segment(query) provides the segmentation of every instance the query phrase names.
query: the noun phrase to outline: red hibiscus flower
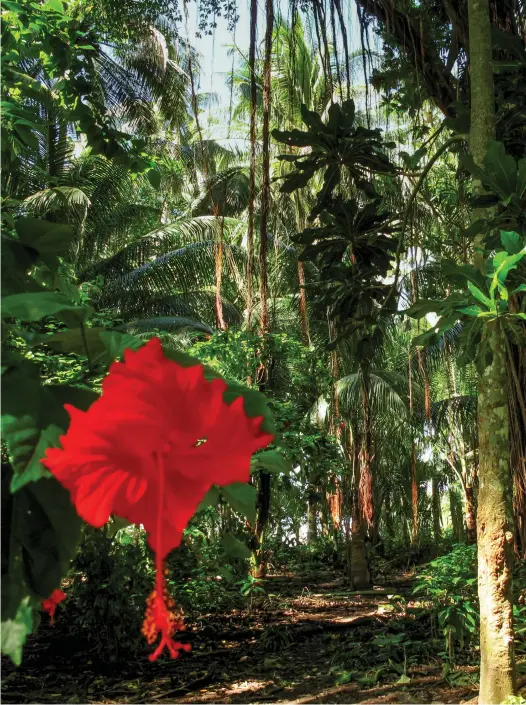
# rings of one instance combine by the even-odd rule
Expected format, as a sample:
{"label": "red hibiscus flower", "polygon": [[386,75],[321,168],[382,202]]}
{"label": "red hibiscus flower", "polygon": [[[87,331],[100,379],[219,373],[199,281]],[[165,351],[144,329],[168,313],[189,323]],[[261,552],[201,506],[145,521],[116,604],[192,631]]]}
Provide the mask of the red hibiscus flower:
{"label": "red hibiscus flower", "polygon": [[101,397],[85,412],[65,404],[71,419],[68,431],[61,439],[62,449],[50,448],[42,462],[70,493],[78,513],[90,526],[101,527],[114,514],[146,528],[150,545],[156,555],[156,584],[148,601],[143,631],[149,644],[153,643],[160,631],[162,640],[150,659],[154,661],[166,646],[172,658],[190,647],[173,641],[173,634],[182,628],[182,617],[169,609],[174,606],[167,600],[163,562],[169,552],[180,544],[183,532],[210,486],[248,481],[252,453],[270,443],[273,436],[261,430],[262,417],[248,418],[244,410],[242,396],[228,405],[223,398],[227,383],[219,379],[206,381],[202,365],[184,367],[164,356],[160,340],[155,337],[137,351],[125,350],[124,363],[114,362],[103,384]]}
{"label": "red hibiscus flower", "polygon": [[49,614],[50,618],[50,623],[54,625],[54,618],[56,609],[59,603],[66,599],[66,594],[62,591],[58,589],[53,591],[50,597],[42,601],[42,608]]}

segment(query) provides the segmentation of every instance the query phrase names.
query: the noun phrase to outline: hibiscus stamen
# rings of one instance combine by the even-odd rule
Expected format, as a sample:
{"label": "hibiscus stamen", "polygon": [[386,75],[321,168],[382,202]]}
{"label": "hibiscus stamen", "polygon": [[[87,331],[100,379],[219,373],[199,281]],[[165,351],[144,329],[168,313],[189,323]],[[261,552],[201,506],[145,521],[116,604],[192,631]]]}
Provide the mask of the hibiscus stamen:
{"label": "hibiscus stamen", "polygon": [[156,544],[160,549],[156,551],[155,560],[156,575],[155,580],[155,588],[147,599],[146,604],[145,618],[143,623],[142,632],[148,644],[153,644],[160,632],[161,640],[153,653],[149,655],[149,661],[155,661],[166,647],[172,659],[177,658],[181,651],[191,651],[191,645],[174,641],[172,637],[178,631],[186,631],[181,610],[177,613],[174,609],[175,601],[169,597],[165,576],[168,572],[163,565],[162,540],[162,526],[164,491],[164,464],[162,454],[155,453],[159,473],[158,490],[158,510],[156,528]]}

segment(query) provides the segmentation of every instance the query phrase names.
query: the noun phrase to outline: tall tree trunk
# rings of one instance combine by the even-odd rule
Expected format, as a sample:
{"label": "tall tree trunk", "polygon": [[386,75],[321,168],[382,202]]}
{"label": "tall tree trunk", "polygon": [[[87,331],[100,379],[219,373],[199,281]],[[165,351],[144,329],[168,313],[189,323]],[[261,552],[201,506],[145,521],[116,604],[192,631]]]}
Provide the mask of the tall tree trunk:
{"label": "tall tree trunk", "polygon": [[440,485],[437,477],[432,477],[432,508],[433,530],[433,534],[435,543],[438,544],[441,538],[441,513],[440,490]]}
{"label": "tall tree trunk", "polygon": [[413,394],[412,371],[412,360],[409,348],[408,355],[408,370],[409,392],[409,404],[411,428],[411,496],[412,518],[411,545],[415,545],[418,543],[419,529],[418,504],[418,493],[416,443],[413,421]]}
{"label": "tall tree trunk", "polygon": [[464,507],[466,530],[466,538],[468,544],[473,545],[476,543],[476,536],[477,532],[476,527],[476,511],[474,493],[474,487],[466,485],[465,490],[465,498]]}
{"label": "tall tree trunk", "polygon": [[251,101],[250,120],[250,163],[249,186],[248,219],[247,242],[246,292],[247,323],[250,327],[253,305],[252,287],[254,276],[254,240],[255,218],[255,185],[256,163],[256,124],[257,102],[257,84],[255,70],[256,38],[257,24],[257,0],[251,0],[250,11],[250,33],[249,56],[250,88]]}
{"label": "tall tree trunk", "polygon": [[[269,331],[268,296],[267,251],[267,235],[268,215],[270,203],[270,131],[271,83],[271,60],[273,25],[274,21],[273,0],[266,0],[266,21],[264,66],[263,109],[262,185],[261,202],[261,217],[259,261],[260,279],[260,304],[261,308],[260,323],[260,334],[264,339]],[[271,494],[271,475],[261,470],[259,481],[258,510],[255,537],[255,548],[254,552],[255,564],[253,573],[255,577],[265,576],[267,568],[263,550],[264,536],[269,517]],[[269,379],[269,361],[265,359],[266,353],[264,351],[260,368],[259,381],[260,391],[264,391]],[[264,350],[268,347],[263,339]]]}
{"label": "tall tree trunk", "polygon": [[411,495],[412,517],[412,521],[411,542],[413,546],[417,545],[419,537],[419,525],[418,502],[419,498],[418,494],[419,486],[418,487],[417,472],[416,445],[413,435],[411,453]]}
{"label": "tall tree trunk", "polygon": [[395,538],[395,534],[393,522],[392,507],[391,500],[391,496],[389,492],[386,492],[384,503],[385,525],[386,535],[389,541],[389,546],[391,547],[393,543]]}
{"label": "tall tree trunk", "polygon": [[479,701],[483,703],[500,703],[515,692],[515,669],[513,644],[512,591],[512,577],[514,530],[512,506],[512,491],[509,464],[508,403],[505,349],[500,323],[496,320],[493,325],[487,324],[485,335],[493,354],[492,362],[484,371],[480,379],[478,400],[479,410],[479,485],[477,518],[478,562],[478,590],[480,605],[480,633],[481,667]]}
{"label": "tall tree trunk", "polygon": [[[509,461],[508,384],[506,361],[505,335],[498,320],[486,324],[483,335],[493,355],[479,378],[478,408],[479,460],[479,487],[477,520],[478,558],[478,590],[480,606],[480,645],[481,661],[479,702],[487,704],[500,703],[515,692],[516,681],[513,642],[512,591],[512,575],[514,530],[512,504],[512,491]],[[488,0],[468,0],[471,89],[471,114],[470,149],[475,162],[482,166],[489,142],[494,136],[494,93],[492,59],[492,46]],[[485,245],[484,236],[477,236],[475,243],[475,264],[483,267]]]}
{"label": "tall tree trunk", "polygon": [[264,540],[270,514],[271,490],[271,475],[261,470],[259,478],[259,488],[257,502],[257,520],[255,529],[254,544],[252,560],[252,575],[257,578],[265,577],[267,570],[267,564],[264,553]]}
{"label": "tall tree trunk", "polygon": [[362,438],[362,445],[360,455],[360,470],[359,491],[361,512],[370,530],[375,522],[374,516],[375,512],[374,501],[374,480],[372,470],[372,439],[369,394],[369,376],[367,370],[362,370],[361,379],[361,387],[363,422],[364,430]]}
{"label": "tall tree trunk", "polygon": [[263,77],[263,124],[262,147],[262,178],[259,261],[260,287],[260,330],[262,335],[268,334],[269,324],[268,293],[267,249],[268,227],[268,219],[270,204],[270,122],[271,100],[271,69],[272,41],[274,21],[274,15],[273,0],[266,0],[266,17],[265,50]]}
{"label": "tall tree trunk", "polygon": [[451,523],[453,534],[457,542],[463,542],[465,537],[463,518],[458,495],[455,489],[450,487],[449,492]]}
{"label": "tall tree trunk", "polygon": [[216,274],[216,324],[218,329],[222,331],[226,330],[227,326],[224,319],[223,308],[223,302],[221,294],[223,263],[224,235],[224,214],[220,218],[220,230],[219,241],[216,248],[215,268]]}
{"label": "tall tree trunk", "polygon": [[303,262],[298,259],[298,271],[299,293],[299,307],[302,338],[304,344],[310,346],[311,342],[306,298],[305,285],[305,274]]}
{"label": "tall tree trunk", "polygon": [[353,448],[352,459],[353,477],[351,503],[351,522],[350,571],[350,580],[351,584],[354,589],[365,589],[371,586],[365,539],[366,537],[366,531],[360,499],[360,491],[359,487],[360,483],[362,466],[361,453],[362,442],[356,433]]}
{"label": "tall tree trunk", "polygon": [[317,540],[317,527],[318,505],[318,496],[315,488],[311,485],[308,486],[308,495],[307,499],[308,503],[308,536],[307,541],[308,545],[312,545]]}

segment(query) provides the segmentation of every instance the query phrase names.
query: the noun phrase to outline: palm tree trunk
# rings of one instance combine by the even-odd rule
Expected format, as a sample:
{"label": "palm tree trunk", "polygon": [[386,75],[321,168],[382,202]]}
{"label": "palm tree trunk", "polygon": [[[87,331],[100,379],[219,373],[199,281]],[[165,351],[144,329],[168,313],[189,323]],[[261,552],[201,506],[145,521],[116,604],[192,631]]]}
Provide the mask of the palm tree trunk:
{"label": "palm tree trunk", "polygon": [[247,246],[246,291],[246,313],[248,327],[250,326],[253,306],[252,287],[254,276],[254,243],[255,209],[255,185],[256,163],[256,123],[257,101],[257,87],[255,69],[256,37],[257,25],[257,0],[251,0],[250,11],[250,34],[249,57],[250,87],[251,102],[250,119],[250,164],[249,187]]}
{"label": "palm tree trunk", "polygon": [[[272,41],[274,17],[273,0],[266,0],[266,21],[264,71],[263,110],[262,184],[261,203],[261,218],[259,259],[260,281],[260,304],[261,308],[260,323],[260,335],[264,337],[269,333],[267,253],[267,233],[268,215],[270,203],[270,131],[271,83],[271,61]],[[255,559],[254,576],[259,577],[265,576],[267,568],[263,550],[264,536],[269,517],[271,497],[271,475],[260,470],[260,485],[258,499],[258,512],[255,535]],[[262,359],[259,378],[260,390],[263,391],[268,380],[268,360]]]}
{"label": "palm tree trunk", "polygon": [[411,496],[412,518],[411,545],[416,545],[418,542],[419,524],[418,509],[418,490],[417,471],[415,434],[413,424],[413,395],[412,372],[412,362],[410,348],[408,351],[408,371],[409,393],[409,405],[411,429]]}
{"label": "palm tree trunk", "polygon": [[463,518],[459,498],[455,489],[449,488],[449,494],[450,506],[451,522],[453,534],[457,542],[463,542],[465,537]]}
{"label": "palm tree trunk", "polygon": [[309,485],[308,490],[308,536],[307,541],[308,545],[312,545],[317,540],[317,525],[318,505],[317,494],[313,486]]}
{"label": "palm tree trunk", "polygon": [[301,330],[303,343],[310,346],[311,342],[306,298],[305,287],[304,289],[305,281],[304,263],[298,259],[298,271],[299,293],[299,306]]}
{"label": "palm tree trunk", "polygon": [[215,267],[216,277],[216,297],[215,301],[216,309],[216,324],[218,329],[222,331],[226,330],[227,326],[224,319],[223,308],[223,303],[221,293],[222,280],[223,260],[224,236],[224,215],[222,215],[220,219],[220,230],[219,241],[216,247]]}
{"label": "palm tree trunk", "polygon": [[369,377],[366,370],[362,370],[361,379],[362,406],[364,431],[362,439],[363,441],[360,456],[360,471],[359,490],[361,511],[369,529],[374,525],[374,516],[375,512],[374,501],[374,480],[372,472],[372,440],[369,395]]}
{"label": "palm tree trunk", "polygon": [[266,17],[265,50],[263,77],[263,124],[262,147],[262,180],[261,203],[260,234],[259,264],[260,284],[260,331],[263,336],[268,332],[269,326],[268,293],[267,250],[268,226],[268,218],[270,206],[270,122],[271,100],[271,72],[272,42],[274,18],[273,0],[266,0]]}
{"label": "palm tree trunk", "polygon": [[365,524],[360,499],[360,493],[359,488],[362,472],[362,462],[360,448],[363,444],[356,434],[353,446],[353,457],[352,461],[353,473],[353,482],[351,502],[351,535],[350,558],[350,578],[351,586],[355,589],[366,589],[371,586],[365,539],[366,535]]}
{"label": "palm tree trunk", "polygon": [[[478,590],[480,606],[480,648],[481,660],[479,702],[488,704],[501,703],[515,692],[516,681],[513,642],[512,570],[514,533],[511,478],[509,464],[508,381],[506,362],[505,333],[498,320],[485,324],[483,336],[493,356],[479,377],[478,410],[479,457],[479,487],[477,520],[478,560]],[[482,165],[489,141],[493,139],[495,118],[489,0],[468,0],[471,94],[470,149],[475,163]],[[475,265],[483,268],[485,244],[484,234],[475,239]],[[481,186],[474,183],[474,190],[481,190]]]}
{"label": "palm tree trunk", "polygon": [[441,538],[441,513],[440,490],[440,485],[437,477],[432,477],[432,509],[433,529],[433,533],[435,544],[438,544]]}

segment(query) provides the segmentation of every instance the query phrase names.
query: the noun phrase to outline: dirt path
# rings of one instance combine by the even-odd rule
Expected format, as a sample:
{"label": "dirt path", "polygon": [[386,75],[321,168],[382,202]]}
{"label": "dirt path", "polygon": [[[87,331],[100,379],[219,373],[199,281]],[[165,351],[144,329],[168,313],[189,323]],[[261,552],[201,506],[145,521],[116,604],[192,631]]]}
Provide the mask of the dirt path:
{"label": "dirt path", "polygon": [[411,603],[408,576],[402,576],[390,585],[359,594],[349,592],[343,579],[331,580],[329,576],[318,576],[316,581],[289,575],[269,578],[266,585],[267,595],[254,600],[250,608],[221,615],[204,615],[188,627],[193,651],[174,662],[165,660],[151,665],[147,660],[121,665],[94,665],[89,653],[72,645],[59,658],[52,646],[53,640],[62,639],[54,629],[43,628],[29,641],[21,668],[15,669],[3,659],[2,699],[4,703],[261,703],[458,703],[476,696],[475,669],[463,668],[455,674],[456,682],[442,680],[440,663],[436,656],[441,646],[431,642],[429,618]]}

